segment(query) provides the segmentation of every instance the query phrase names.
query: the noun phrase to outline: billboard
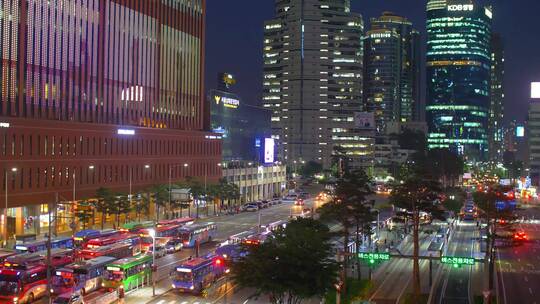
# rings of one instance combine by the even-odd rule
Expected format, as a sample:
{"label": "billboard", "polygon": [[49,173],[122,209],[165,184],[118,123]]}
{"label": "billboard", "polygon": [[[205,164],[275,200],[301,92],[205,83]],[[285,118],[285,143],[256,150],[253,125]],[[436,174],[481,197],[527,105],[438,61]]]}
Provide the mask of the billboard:
{"label": "billboard", "polygon": [[525,130],[524,126],[517,126],[516,129],[516,136],[519,137],[524,137],[525,135]]}
{"label": "billboard", "polygon": [[267,164],[274,163],[275,157],[275,140],[272,138],[265,138],[264,141],[264,163]]}
{"label": "billboard", "polygon": [[355,112],[354,115],[354,119],[355,127],[361,129],[375,129],[375,120],[374,113],[370,112]]}
{"label": "billboard", "polygon": [[536,99],[540,99],[540,82],[532,82],[531,85],[531,98]]}
{"label": "billboard", "polygon": [[227,96],[221,95],[216,92],[216,94],[214,96],[214,100],[218,105],[222,103],[223,107],[234,109],[236,109],[238,108],[240,104],[240,100],[239,99]]}

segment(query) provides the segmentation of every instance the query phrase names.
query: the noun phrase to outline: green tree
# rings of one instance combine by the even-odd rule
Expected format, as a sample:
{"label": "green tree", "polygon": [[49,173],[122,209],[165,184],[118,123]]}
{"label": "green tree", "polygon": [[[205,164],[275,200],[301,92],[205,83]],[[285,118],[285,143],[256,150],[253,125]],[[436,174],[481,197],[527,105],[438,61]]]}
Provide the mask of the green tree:
{"label": "green tree", "polygon": [[274,235],[261,245],[249,248],[250,253],[232,265],[233,280],[242,288],[249,288],[255,290],[253,297],[270,297],[270,303],[281,304],[295,304],[300,303],[304,300],[317,296],[323,296],[335,283],[338,267],[337,263],[333,260],[329,229],[324,224],[312,219],[298,219],[289,223],[286,228],[277,230]]}
{"label": "green tree", "polygon": [[77,206],[77,211],[76,209],[75,215],[78,220],[82,225],[82,229],[85,230],[88,225],[93,217],[93,213],[91,209],[91,204],[87,201],[82,201],[84,202],[80,202]]}
{"label": "green tree", "polygon": [[132,210],[136,213],[137,219],[140,223],[141,219],[141,214],[146,214],[148,219],[148,217],[150,209],[150,200],[146,193],[138,193],[133,201],[132,208]]}
{"label": "green tree", "polygon": [[442,218],[444,211],[437,203],[442,192],[440,182],[419,177],[411,177],[402,183],[395,185],[390,197],[389,201],[396,206],[405,209],[412,215],[413,235],[413,289],[416,300],[420,298],[420,283],[419,260],[419,237],[420,211],[431,213],[432,217]]}
{"label": "green tree", "polygon": [[[342,225],[341,234],[343,237],[343,254],[347,253],[348,246],[350,239],[350,232],[354,227],[356,232],[362,230],[366,221],[370,221],[371,214],[370,207],[366,205],[372,202],[367,200],[367,196],[374,194],[369,186],[370,180],[363,170],[357,170],[353,171],[345,171],[343,175],[336,180],[335,187],[335,192],[331,201],[325,204],[316,211],[320,214],[322,220],[327,221],[337,221]],[[342,273],[343,290],[346,290],[345,281],[345,273]],[[343,269],[347,269],[348,258],[344,258],[344,262]],[[357,249],[361,245],[358,236],[356,239]]]}
{"label": "green tree", "polygon": [[102,187],[99,187],[96,192],[97,201],[93,203],[97,212],[100,212],[101,216],[101,230],[103,230],[106,219],[106,215],[109,214],[109,210],[115,202],[115,198],[114,195],[110,189]]}
{"label": "green tree", "polygon": [[323,167],[320,163],[313,161],[309,161],[301,167],[300,172],[301,175],[306,178],[311,177],[322,172],[323,171]]}
{"label": "green tree", "polygon": [[120,217],[122,214],[126,214],[126,220],[128,215],[128,214],[131,210],[131,204],[129,199],[127,195],[119,193],[118,193],[114,195],[114,202],[108,209],[108,214],[111,215],[115,215],[116,221],[116,228],[120,227]]}
{"label": "green tree", "polygon": [[169,189],[167,185],[163,185],[161,184],[159,185],[155,185],[150,188],[150,193],[152,193],[152,199],[156,207],[156,222],[159,221],[160,209],[161,208],[166,209],[167,204],[169,201]]}

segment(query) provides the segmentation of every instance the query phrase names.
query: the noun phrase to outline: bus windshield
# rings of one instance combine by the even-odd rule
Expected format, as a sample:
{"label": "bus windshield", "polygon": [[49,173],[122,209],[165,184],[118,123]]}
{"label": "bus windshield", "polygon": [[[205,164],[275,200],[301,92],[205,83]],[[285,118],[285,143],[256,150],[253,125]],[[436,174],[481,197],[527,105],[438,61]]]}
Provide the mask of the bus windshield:
{"label": "bus windshield", "polygon": [[184,282],[190,282],[193,280],[191,272],[183,272],[177,271],[176,278],[177,281]]}
{"label": "bus windshield", "polygon": [[124,273],[121,271],[108,271],[107,275],[107,279],[113,281],[120,281],[124,279]]}
{"label": "bus windshield", "polygon": [[189,242],[190,240],[191,232],[187,231],[182,231],[179,236],[183,243],[184,242]]}
{"label": "bus windshield", "polygon": [[153,241],[152,237],[142,237],[141,239],[142,243],[147,244],[152,244],[153,242]]}
{"label": "bus windshield", "polygon": [[72,277],[67,277],[57,276],[53,276],[52,283],[55,286],[63,286],[70,287],[74,285],[74,281]]}
{"label": "bus windshield", "polygon": [[16,276],[6,275],[0,275],[0,294],[3,295],[14,295],[18,294],[19,288],[18,282],[18,278]]}

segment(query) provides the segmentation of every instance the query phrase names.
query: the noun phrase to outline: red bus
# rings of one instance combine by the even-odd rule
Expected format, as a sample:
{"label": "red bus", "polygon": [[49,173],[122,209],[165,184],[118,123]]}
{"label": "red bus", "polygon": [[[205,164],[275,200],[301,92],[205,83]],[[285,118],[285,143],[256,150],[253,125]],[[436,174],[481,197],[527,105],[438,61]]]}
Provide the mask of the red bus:
{"label": "red bus", "polygon": [[[159,238],[155,240],[160,244],[165,244],[170,240],[174,238],[178,238],[179,234],[179,230],[184,226],[180,224],[172,224],[159,226],[155,230],[155,236]],[[149,229],[143,229],[139,231],[141,238],[142,250],[146,253],[153,243],[153,239],[149,234]]]}
{"label": "red bus", "polygon": [[121,234],[110,235],[112,236],[101,237],[90,239],[83,244],[83,249],[94,249],[103,246],[111,245],[117,243],[127,241],[133,245],[140,244],[140,238],[138,235],[127,233],[119,233]]}
{"label": "red bus", "polygon": [[175,224],[182,225],[188,225],[194,223],[194,219],[189,217],[184,217],[175,219],[167,220],[162,220],[158,222],[157,227],[171,225],[177,225]]}
{"label": "red bus", "polygon": [[[34,300],[47,294],[47,279],[46,252],[41,252],[22,254],[14,256],[8,257],[4,263],[4,268],[0,270],[0,303],[32,303]],[[58,268],[73,263],[72,250],[51,250],[51,267]]]}
{"label": "red bus", "polygon": [[103,256],[114,257],[118,259],[129,257],[139,254],[141,250],[141,245],[139,244],[133,245],[126,241],[121,242],[109,245],[92,248],[84,249],[79,251],[78,256],[84,259],[84,260],[88,260]]}

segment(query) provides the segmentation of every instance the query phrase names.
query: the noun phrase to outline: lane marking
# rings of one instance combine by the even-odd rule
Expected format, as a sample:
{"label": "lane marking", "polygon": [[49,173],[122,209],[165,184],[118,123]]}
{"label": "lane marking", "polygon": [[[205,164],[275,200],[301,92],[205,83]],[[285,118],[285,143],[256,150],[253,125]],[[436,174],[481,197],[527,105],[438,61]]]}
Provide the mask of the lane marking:
{"label": "lane marking", "polygon": [[531,288],[529,286],[528,290],[529,288],[529,292],[532,296],[533,293]]}
{"label": "lane marking", "polygon": [[506,289],[504,282],[504,274],[502,270],[502,267],[500,261],[501,261],[500,254],[500,253],[497,249],[497,258],[499,266],[500,279],[502,287],[504,304],[508,303],[507,302]]}
{"label": "lane marking", "polygon": [[525,282],[528,282],[528,277],[526,275],[524,278]]}

